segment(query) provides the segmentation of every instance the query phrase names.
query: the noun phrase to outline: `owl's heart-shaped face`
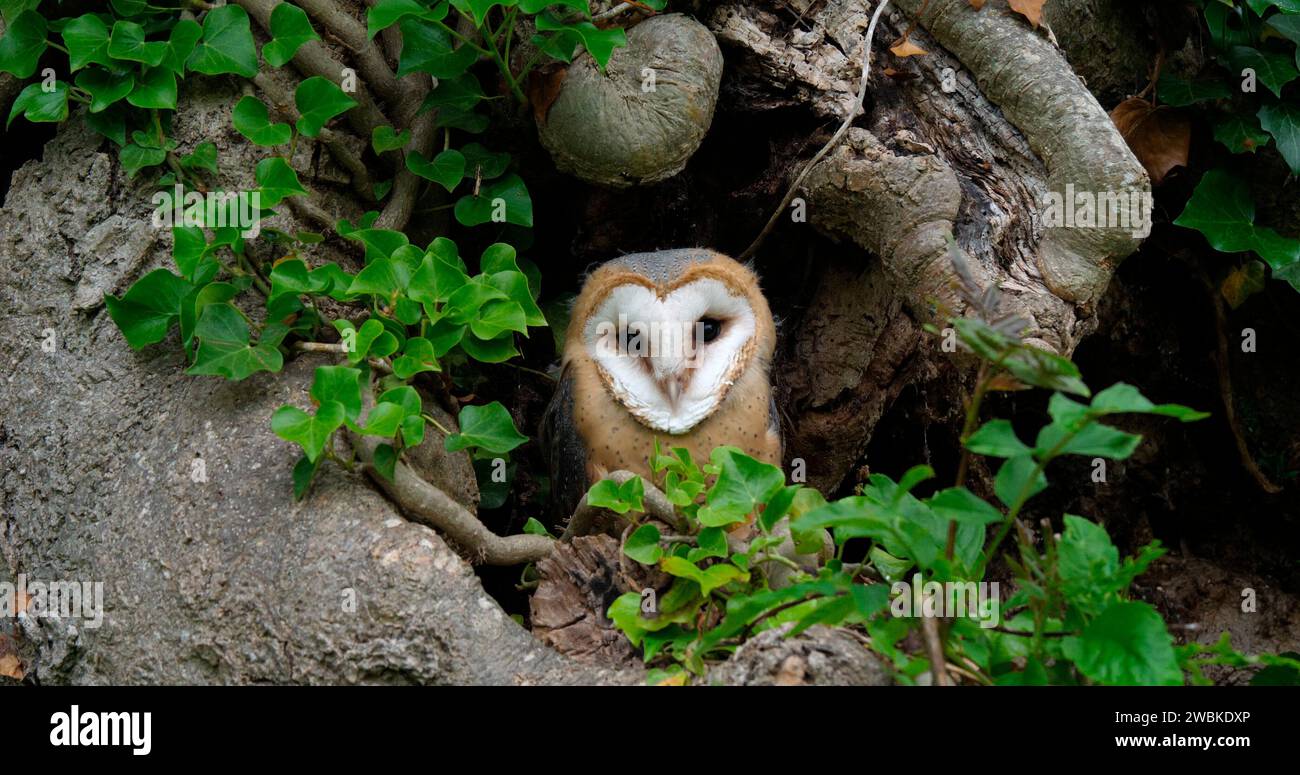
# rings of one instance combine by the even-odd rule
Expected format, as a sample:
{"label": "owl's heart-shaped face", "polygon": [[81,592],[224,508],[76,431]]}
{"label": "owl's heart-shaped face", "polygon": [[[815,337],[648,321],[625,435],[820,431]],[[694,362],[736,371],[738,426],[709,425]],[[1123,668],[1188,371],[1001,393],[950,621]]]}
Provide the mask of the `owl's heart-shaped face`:
{"label": "owl's heart-shaped face", "polygon": [[700,277],[664,292],[640,283],[626,283],[612,288],[583,326],[583,341],[609,391],[631,414],[648,427],[672,434],[685,434],[718,409],[738,375],[745,369],[755,350],[756,316],[747,297],[718,279]]}

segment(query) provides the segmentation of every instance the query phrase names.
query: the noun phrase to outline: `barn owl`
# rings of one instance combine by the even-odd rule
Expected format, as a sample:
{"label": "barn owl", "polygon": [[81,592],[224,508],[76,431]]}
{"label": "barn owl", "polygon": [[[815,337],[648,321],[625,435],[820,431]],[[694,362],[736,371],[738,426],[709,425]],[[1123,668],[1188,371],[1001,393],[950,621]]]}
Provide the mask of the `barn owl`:
{"label": "barn owl", "polygon": [[556,509],[568,516],[588,487],[612,470],[624,469],[652,479],[649,463],[656,438],[662,448],[686,447],[698,463],[707,460],[714,447],[731,444],[758,460],[781,465],[781,437],[770,381],[770,366],[775,344],[775,324],[754,272],[735,260],[709,249],[684,249],[628,255],[605,263],[589,276],[574,305],[566,335],[559,384],[543,420],[543,445],[549,450]]}

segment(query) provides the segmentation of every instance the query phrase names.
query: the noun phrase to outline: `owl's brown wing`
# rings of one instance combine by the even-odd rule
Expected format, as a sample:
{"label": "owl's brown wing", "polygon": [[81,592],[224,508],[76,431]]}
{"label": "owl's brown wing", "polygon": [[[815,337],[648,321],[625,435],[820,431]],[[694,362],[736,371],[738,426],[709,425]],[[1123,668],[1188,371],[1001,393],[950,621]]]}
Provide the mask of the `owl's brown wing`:
{"label": "owl's brown wing", "polygon": [[562,525],[567,521],[588,488],[586,465],[586,448],[578,433],[574,416],[573,373],[566,367],[560,371],[556,390],[543,416],[539,435],[542,448],[547,456],[551,483],[551,515],[553,525]]}

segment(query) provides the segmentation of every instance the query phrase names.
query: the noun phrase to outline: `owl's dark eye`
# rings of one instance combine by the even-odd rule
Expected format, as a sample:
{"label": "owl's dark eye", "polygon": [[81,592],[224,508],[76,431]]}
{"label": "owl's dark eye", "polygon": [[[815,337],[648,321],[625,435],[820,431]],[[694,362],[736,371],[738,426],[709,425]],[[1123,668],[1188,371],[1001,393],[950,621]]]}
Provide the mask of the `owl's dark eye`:
{"label": "owl's dark eye", "polygon": [[704,343],[709,343],[717,339],[722,330],[722,321],[712,318],[706,317],[699,320],[701,338]]}

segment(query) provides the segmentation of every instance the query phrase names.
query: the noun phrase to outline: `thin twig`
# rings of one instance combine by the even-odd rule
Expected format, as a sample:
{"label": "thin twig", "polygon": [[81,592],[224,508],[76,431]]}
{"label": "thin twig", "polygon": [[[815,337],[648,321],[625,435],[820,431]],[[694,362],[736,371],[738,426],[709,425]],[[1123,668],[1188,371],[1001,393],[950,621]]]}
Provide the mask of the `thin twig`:
{"label": "thin twig", "polygon": [[871,61],[871,50],[878,21],[890,0],[881,0],[870,21],[864,42],[863,68],[859,87],[854,104],[847,114],[841,126],[826,144],[803,168],[791,185],[760,233],[739,257],[743,261],[753,256],[773,229],[807,176],[813,167],[819,162],[840,142],[863,107],[868,86]]}

